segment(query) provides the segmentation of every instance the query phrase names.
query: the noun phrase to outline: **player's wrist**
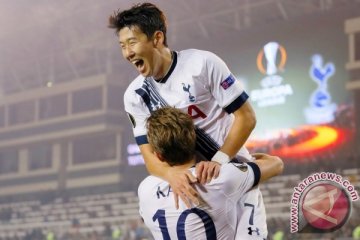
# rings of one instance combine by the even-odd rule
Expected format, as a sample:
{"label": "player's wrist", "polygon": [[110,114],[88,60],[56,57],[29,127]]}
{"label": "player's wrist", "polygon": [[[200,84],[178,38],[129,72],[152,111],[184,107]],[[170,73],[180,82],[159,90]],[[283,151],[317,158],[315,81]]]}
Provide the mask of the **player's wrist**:
{"label": "player's wrist", "polygon": [[211,161],[212,161],[216,162],[220,164],[224,164],[230,162],[231,159],[230,158],[227,154],[219,150],[218,150],[212,158]]}

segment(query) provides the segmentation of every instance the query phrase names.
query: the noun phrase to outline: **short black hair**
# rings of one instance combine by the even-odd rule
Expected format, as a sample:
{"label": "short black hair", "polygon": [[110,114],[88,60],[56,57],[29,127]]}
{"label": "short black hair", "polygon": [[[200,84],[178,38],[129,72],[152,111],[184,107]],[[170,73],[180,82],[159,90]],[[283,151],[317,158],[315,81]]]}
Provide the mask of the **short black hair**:
{"label": "short black hair", "polygon": [[108,27],[115,29],[117,35],[121,29],[125,27],[134,27],[136,26],[150,39],[156,31],[161,31],[164,35],[164,45],[167,46],[167,40],[166,36],[167,26],[166,18],[163,12],[155,5],[151,3],[145,2],[147,3],[136,4],[131,8],[127,10],[121,11],[120,9],[110,16],[109,21]]}

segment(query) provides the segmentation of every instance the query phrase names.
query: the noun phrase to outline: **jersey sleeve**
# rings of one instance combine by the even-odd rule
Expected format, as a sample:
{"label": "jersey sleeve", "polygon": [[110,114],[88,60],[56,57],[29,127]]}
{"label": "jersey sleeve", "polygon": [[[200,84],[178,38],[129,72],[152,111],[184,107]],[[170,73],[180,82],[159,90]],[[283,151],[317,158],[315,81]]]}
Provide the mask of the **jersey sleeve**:
{"label": "jersey sleeve", "polygon": [[139,206],[139,213],[142,218],[145,219],[143,207],[143,202],[144,196],[143,196],[145,189],[144,190],[145,180],[144,180],[139,184],[138,188],[138,192]]}
{"label": "jersey sleeve", "polygon": [[224,182],[226,182],[224,190],[224,193],[235,200],[239,199],[242,195],[258,184],[260,180],[261,174],[259,167],[253,162],[236,164],[231,163],[225,164],[224,168],[219,171],[225,170],[226,177],[229,178]]}
{"label": "jersey sleeve", "polygon": [[134,136],[137,144],[140,145],[148,143],[147,138],[146,120],[150,115],[150,113],[148,109],[142,99],[130,86],[126,91],[124,95],[124,102],[125,110],[130,121],[132,125]]}
{"label": "jersey sleeve", "polygon": [[139,213],[145,224],[150,230],[154,235],[155,224],[151,221],[152,217],[151,213],[155,208],[156,210],[156,205],[154,205],[154,203],[149,204],[149,201],[151,201],[151,190],[153,185],[152,182],[152,176],[149,176],[146,178],[139,184],[138,189],[139,209]]}
{"label": "jersey sleeve", "polygon": [[234,75],[230,71],[225,62],[216,55],[210,52],[206,52],[205,75],[207,78],[211,93],[218,103],[220,107],[224,108],[227,113],[232,113],[243,105],[248,98],[247,94],[244,90],[240,81],[236,79]]}

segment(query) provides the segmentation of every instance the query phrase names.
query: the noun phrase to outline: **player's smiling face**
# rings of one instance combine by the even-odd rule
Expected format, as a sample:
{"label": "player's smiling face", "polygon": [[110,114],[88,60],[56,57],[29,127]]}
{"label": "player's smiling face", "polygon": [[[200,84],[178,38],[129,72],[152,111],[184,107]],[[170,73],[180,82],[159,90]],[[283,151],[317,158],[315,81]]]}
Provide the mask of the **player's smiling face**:
{"label": "player's smiling face", "polygon": [[139,28],[135,26],[136,27],[128,27],[122,28],[119,32],[119,40],[122,51],[124,58],[128,60],[132,64],[133,64],[140,74],[144,76],[152,76],[155,78],[160,74],[161,64],[161,59],[154,43],[153,39],[149,39]]}

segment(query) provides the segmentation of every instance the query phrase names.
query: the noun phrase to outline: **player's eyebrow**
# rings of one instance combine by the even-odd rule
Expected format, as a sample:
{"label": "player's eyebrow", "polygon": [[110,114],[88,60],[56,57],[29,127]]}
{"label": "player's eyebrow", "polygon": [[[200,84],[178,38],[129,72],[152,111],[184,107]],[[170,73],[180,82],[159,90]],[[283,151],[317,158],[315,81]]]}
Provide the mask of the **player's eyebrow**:
{"label": "player's eyebrow", "polygon": [[121,44],[127,42],[129,42],[131,40],[136,40],[136,38],[135,37],[131,37],[125,40],[126,41],[121,41],[119,40],[120,45]]}

